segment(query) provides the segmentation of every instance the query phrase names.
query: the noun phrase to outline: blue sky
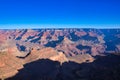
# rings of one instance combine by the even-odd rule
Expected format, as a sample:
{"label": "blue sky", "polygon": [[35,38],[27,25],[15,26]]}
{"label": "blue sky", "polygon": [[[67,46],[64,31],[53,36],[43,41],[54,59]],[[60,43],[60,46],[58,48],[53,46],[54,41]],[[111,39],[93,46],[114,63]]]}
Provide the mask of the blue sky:
{"label": "blue sky", "polygon": [[[0,28],[17,28],[16,26],[11,26],[14,25],[18,25],[19,23],[19,27],[24,28],[30,28],[30,26],[24,27],[22,26],[25,25],[31,25],[31,24],[35,26],[35,25],[39,26],[40,25],[68,25],[95,25],[94,27],[98,28],[97,27],[96,25],[104,25],[103,27],[106,25],[119,25],[120,23],[120,0],[0,0]],[[5,26],[3,27],[3,25],[12,25],[10,26]],[[51,27],[53,26],[49,26]],[[75,26],[71,26],[73,27]],[[32,26],[31,28],[33,28]]]}

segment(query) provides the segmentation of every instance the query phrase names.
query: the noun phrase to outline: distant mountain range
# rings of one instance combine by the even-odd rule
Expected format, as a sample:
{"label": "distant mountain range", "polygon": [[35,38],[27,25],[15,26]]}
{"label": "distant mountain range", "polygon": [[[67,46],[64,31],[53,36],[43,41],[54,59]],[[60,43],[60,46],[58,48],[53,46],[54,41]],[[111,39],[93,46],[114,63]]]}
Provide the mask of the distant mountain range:
{"label": "distant mountain range", "polygon": [[[58,51],[62,51],[64,53],[68,56],[76,55],[79,54],[86,53],[90,54],[94,56],[96,55],[100,55],[106,53],[116,53],[120,52],[120,29],[34,29],[32,30],[28,29],[24,29],[20,30],[0,30],[0,39],[1,45],[4,42],[8,41],[12,41],[16,44],[21,44],[21,42],[23,46],[26,46],[25,43],[28,43],[38,45],[44,47],[51,47],[57,49]],[[31,48],[33,47],[29,46],[27,46]],[[2,49],[2,46],[1,47]]]}

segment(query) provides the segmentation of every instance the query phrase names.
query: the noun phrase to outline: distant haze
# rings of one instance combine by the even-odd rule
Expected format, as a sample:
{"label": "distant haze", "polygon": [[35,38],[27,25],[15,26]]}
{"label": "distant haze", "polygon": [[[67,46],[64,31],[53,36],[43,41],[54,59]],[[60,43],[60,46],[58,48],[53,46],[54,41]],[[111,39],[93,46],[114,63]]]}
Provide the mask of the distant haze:
{"label": "distant haze", "polygon": [[35,29],[48,28],[52,28],[50,29],[55,28],[89,28],[102,29],[118,29],[119,28],[120,30],[120,25],[116,25],[118,24],[114,25],[82,25],[68,24],[69,25],[65,24],[67,25],[63,24],[13,24],[15,25],[11,24],[7,25],[9,24],[4,25],[6,24],[2,25],[0,25],[0,29]]}

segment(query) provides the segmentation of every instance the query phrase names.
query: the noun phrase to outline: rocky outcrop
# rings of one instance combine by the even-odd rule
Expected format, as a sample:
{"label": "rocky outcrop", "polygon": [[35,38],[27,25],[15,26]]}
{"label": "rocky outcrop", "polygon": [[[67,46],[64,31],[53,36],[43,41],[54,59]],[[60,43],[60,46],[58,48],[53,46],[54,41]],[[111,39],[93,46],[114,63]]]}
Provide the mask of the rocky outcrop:
{"label": "rocky outcrop", "polygon": [[18,70],[22,68],[23,68],[23,64],[21,60],[10,54],[6,52],[2,53],[4,52],[0,53],[0,79],[4,79],[8,77],[13,76],[17,73],[18,73]]}
{"label": "rocky outcrop", "polygon": [[87,54],[79,54],[79,55],[72,57],[68,57],[69,61],[72,61],[78,63],[84,63],[87,62],[85,63],[93,62],[95,60],[91,55]]}
{"label": "rocky outcrop", "polygon": [[8,48],[8,52],[9,54],[13,54],[14,56],[23,58],[27,56],[30,52],[30,50],[25,48],[24,46],[20,46],[18,43],[16,46],[13,46]]}
{"label": "rocky outcrop", "polygon": [[59,52],[58,55],[57,55],[50,57],[50,60],[57,61],[61,63],[61,64],[65,62],[68,62],[69,61],[63,52]]}

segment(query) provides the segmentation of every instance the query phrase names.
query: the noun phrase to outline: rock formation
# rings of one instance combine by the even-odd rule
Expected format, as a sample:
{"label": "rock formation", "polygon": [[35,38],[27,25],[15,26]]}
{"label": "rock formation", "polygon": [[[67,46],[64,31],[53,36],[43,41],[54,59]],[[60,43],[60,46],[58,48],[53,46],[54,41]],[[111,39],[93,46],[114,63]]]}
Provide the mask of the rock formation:
{"label": "rock formation", "polygon": [[120,29],[22,29],[18,30],[0,30],[0,78],[6,78],[15,75],[17,72],[18,74],[19,69],[23,68],[23,65],[41,59],[49,59],[53,61],[57,61],[61,63],[62,64],[71,61],[81,64],[82,63],[90,63],[94,61],[96,56],[105,56],[113,53],[117,55],[119,55],[120,51]]}

